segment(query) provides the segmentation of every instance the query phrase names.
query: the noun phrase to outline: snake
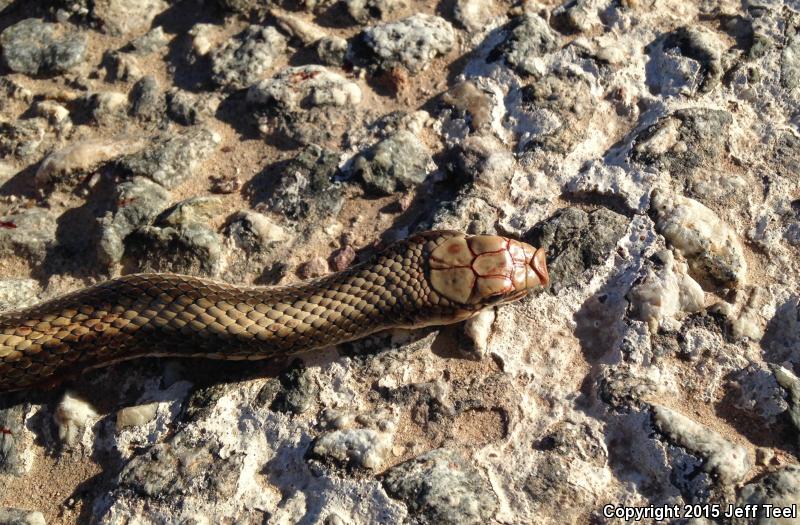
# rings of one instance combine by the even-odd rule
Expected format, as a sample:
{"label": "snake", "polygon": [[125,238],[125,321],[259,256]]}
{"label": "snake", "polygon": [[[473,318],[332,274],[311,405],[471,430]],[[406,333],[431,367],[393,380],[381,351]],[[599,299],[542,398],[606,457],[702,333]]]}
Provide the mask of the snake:
{"label": "snake", "polygon": [[144,356],[195,357],[229,360],[251,360],[271,358],[335,345],[394,328],[417,328],[455,323],[472,317],[483,309],[521,299],[535,289],[549,285],[545,250],[510,238],[493,235],[468,235],[453,231],[429,231],[394,242],[364,262],[321,277],[287,285],[241,286],[199,277],[166,273],[132,274],[111,279],[26,308],[0,314],[0,393],[59,384],[63,378],[78,377],[85,370]]}

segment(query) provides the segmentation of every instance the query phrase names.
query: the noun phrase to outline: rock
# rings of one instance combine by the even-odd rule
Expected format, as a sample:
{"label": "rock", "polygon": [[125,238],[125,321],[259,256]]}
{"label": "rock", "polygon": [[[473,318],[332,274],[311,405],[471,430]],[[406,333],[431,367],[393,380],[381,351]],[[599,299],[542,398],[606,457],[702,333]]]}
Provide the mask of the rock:
{"label": "rock", "polygon": [[292,38],[305,46],[315,43],[326,35],[325,31],[317,25],[311,22],[306,21],[298,17],[282,13],[273,9],[272,14],[276,19],[278,26]]}
{"label": "rock", "polygon": [[92,118],[97,123],[102,124],[112,124],[123,120],[127,120],[128,106],[128,97],[122,93],[111,91],[100,92],[87,94],[80,100],[84,103]]}
{"label": "rock", "polygon": [[[800,432],[800,379],[788,369],[774,364],[772,368],[775,378],[780,386],[785,389],[788,395],[788,411],[790,419],[795,428]],[[800,445],[800,436],[797,441]]]}
{"label": "rock", "polygon": [[524,236],[524,241],[547,250],[548,271],[551,278],[551,289],[555,292],[578,283],[583,273],[592,266],[602,264],[609,256],[616,245],[627,229],[628,221],[625,217],[609,210],[601,208],[588,213],[577,208],[563,208],[544,222],[539,224]]}
{"label": "rock", "polygon": [[313,224],[336,217],[341,209],[344,201],[342,185],[334,181],[334,177],[338,171],[339,156],[335,152],[315,145],[311,145],[304,148],[281,169],[280,179],[264,206],[272,212],[283,214],[288,220]]}
{"label": "rock", "polygon": [[597,7],[591,0],[574,0],[565,3],[553,10],[551,25],[555,28],[564,33],[568,34],[584,32],[590,32],[593,28],[601,25]]}
{"label": "rock", "polygon": [[169,117],[176,122],[185,126],[189,126],[202,123],[208,121],[216,112],[219,106],[220,100],[214,96],[209,94],[196,94],[176,88],[174,88],[167,93],[167,112]]}
{"label": "rock", "polygon": [[579,143],[586,139],[586,130],[594,114],[597,102],[591,92],[591,88],[584,78],[571,72],[557,72],[534,81],[522,87],[520,91],[521,102],[520,106],[532,115],[532,124],[521,138],[522,146],[528,150],[539,150],[552,151],[566,155]]}
{"label": "rock", "polygon": [[747,265],[739,238],[734,231],[711,210],[693,199],[671,195],[657,190],[652,194],[651,207],[656,217],[656,227],[674,249],[688,261],[691,274],[703,284],[710,282],[717,285],[737,288],[745,284]]}
{"label": "rock", "polygon": [[656,429],[680,446],[704,459],[703,471],[713,473],[721,484],[726,485],[734,484],[740,481],[752,466],[745,447],[732,443],[708,428],[676,412],[661,406],[653,406],[654,422]]}
{"label": "rock", "polygon": [[427,176],[428,166],[432,161],[429,150],[417,138],[414,134],[407,131],[400,131],[390,137],[383,140],[357,157],[353,162],[350,171],[354,175],[361,178],[368,189],[378,194],[389,195],[398,191],[411,189],[422,183]]}
{"label": "rock", "polygon": [[223,239],[218,233],[203,224],[189,223],[179,228],[168,226],[163,227],[153,226],[145,226],[131,233],[125,240],[125,255],[130,258],[132,265],[140,272],[165,272],[217,277],[222,268],[222,251]]}
{"label": "rock", "polygon": [[54,75],[68,71],[83,63],[87,47],[87,38],[85,34],[68,30],[56,24],[46,23],[39,19],[29,18],[8,27],[0,34],[0,44],[4,61],[11,71],[31,76],[44,75]]}
{"label": "rock", "polygon": [[275,4],[274,0],[217,0],[217,3],[225,10],[245,15],[253,13],[260,14],[264,12],[268,7]]}
{"label": "rock", "polygon": [[295,360],[286,371],[279,376],[279,385],[275,396],[270,405],[270,409],[278,412],[289,413],[299,415],[310,409],[315,402],[319,391],[319,387],[314,378],[311,370],[307,369],[300,360]]}
{"label": "rock", "polygon": [[148,75],[143,77],[135,83],[131,90],[129,97],[130,101],[130,114],[147,122],[152,122],[156,123],[162,120],[166,112],[166,97],[153,76]]}
{"label": "rock", "polygon": [[243,32],[229,39],[217,50],[212,54],[212,79],[217,85],[229,89],[243,89],[260,80],[266,73],[270,71],[276,58],[283,54],[286,49],[286,40],[275,28],[255,25],[251,25]]}
{"label": "rock", "polygon": [[210,176],[209,179],[211,183],[210,190],[212,193],[221,194],[231,194],[237,192],[241,187],[241,181],[234,175],[222,175],[218,176]]}
{"label": "rock", "polygon": [[309,258],[309,260],[300,265],[297,274],[302,279],[313,279],[331,273],[327,262],[324,258],[317,256]]}
{"label": "rock", "polygon": [[633,311],[633,317],[646,322],[650,328],[651,333],[656,333],[660,327],[675,330],[680,324],[675,322],[686,314],[693,313],[701,310],[704,306],[705,295],[701,287],[687,273],[687,266],[684,262],[676,261],[671,252],[665,250],[656,254],[662,266],[656,271],[652,266],[647,269],[647,273],[635,284],[628,295]]}
{"label": "rock", "polygon": [[167,442],[154,445],[146,453],[136,456],[128,462],[119,474],[119,489],[149,499],[160,500],[192,493],[199,489],[214,496],[208,499],[222,501],[234,496],[243,458],[240,454],[220,455],[219,444],[194,442],[186,435],[179,433]]}
{"label": "rock", "polygon": [[618,166],[613,166],[600,162],[591,162],[568,182],[565,188],[568,192],[581,197],[596,195],[621,199],[626,207],[631,211],[644,212],[649,208],[651,192],[658,177],[646,171],[631,169],[626,170]]}
{"label": "rock", "polygon": [[57,225],[54,215],[51,211],[40,208],[28,208],[6,215],[0,215],[0,253],[4,257],[22,257],[35,264],[42,262],[50,249],[56,245],[56,233]]}
{"label": "rock", "polygon": [[8,508],[0,508],[0,523],[7,525],[46,525],[46,521],[42,513],[38,511],[33,511]]}
{"label": "rock", "polygon": [[41,190],[51,190],[55,185],[71,188],[77,185],[85,177],[102,165],[122,155],[130,153],[142,146],[140,141],[128,139],[88,139],[86,140],[73,142],[63,149],[52,152],[43,160],[35,174],[35,184]]}
{"label": "rock", "polygon": [[8,278],[6,279],[0,279],[0,312],[19,309],[35,304],[38,300],[39,295],[41,291],[39,283],[35,279],[19,278]]}
{"label": "rock", "polygon": [[316,52],[319,59],[323,64],[330,66],[340,67],[345,64],[349,46],[347,39],[335,36],[326,36],[319,39],[316,44]]}
{"label": "rock", "polygon": [[0,122],[0,156],[4,157],[11,155],[23,159],[31,158],[39,151],[44,143],[49,142],[49,136],[48,132],[49,126],[46,119],[39,117],[20,119],[13,123]]}
{"label": "rock", "polygon": [[495,0],[456,0],[453,15],[456,21],[465,29],[470,32],[479,32],[487,28],[490,21],[497,6]]}
{"label": "rock", "polygon": [[138,55],[147,55],[165,49],[170,39],[165,33],[162,26],[157,26],[143,35],[132,40],[130,44],[133,50],[132,52]]}
{"label": "rock", "polygon": [[496,46],[488,56],[490,62],[502,60],[514,69],[519,75],[531,75],[542,76],[544,72],[539,60],[544,55],[555,52],[560,46],[559,38],[550,28],[545,20],[538,16],[532,14],[518,17],[512,20],[506,28],[508,35],[504,41]]}
{"label": "rock", "polygon": [[353,124],[355,117],[355,107],[361,102],[362,94],[358,85],[320,66],[311,65],[298,67],[287,67],[274,77],[257,83],[249,88],[246,99],[249,107],[254,111],[260,131],[265,135],[276,135],[282,140],[301,145],[330,142],[339,137]]}
{"label": "rock", "polygon": [[67,391],[54,411],[53,417],[58,427],[58,435],[61,442],[68,447],[72,448],[78,445],[90,446],[90,441],[94,439],[91,435],[91,427],[101,417],[91,405],[71,392]]}
{"label": "rock", "polygon": [[707,199],[713,198],[724,204],[732,193],[746,194],[748,184],[728,169],[723,161],[727,156],[727,140],[733,120],[728,111],[700,108],[677,111],[659,120],[636,137],[629,159],[646,170],[655,172],[666,171],[680,187],[687,188],[691,196]]}
{"label": "rock", "polygon": [[168,189],[173,189],[190,178],[200,163],[209,157],[216,149],[221,140],[220,136],[207,128],[198,126],[190,128],[178,134],[164,136],[154,139],[152,143],[137,153],[123,157],[117,164],[131,177],[138,176],[149,178]]}
{"label": "rock", "polygon": [[665,96],[674,96],[696,92],[707,93],[719,83],[723,75],[722,56],[722,44],[716,34],[705,28],[683,26],[665,35],[646,48],[646,52],[650,55],[651,59],[647,66],[647,82],[652,92]]}
{"label": "rock", "polygon": [[359,24],[366,24],[373,20],[390,20],[394,14],[409,7],[407,0],[344,0],[344,4],[348,14]]}
{"label": "rock", "polygon": [[6,474],[16,476],[22,475],[26,471],[25,464],[25,412],[23,403],[9,408],[0,409],[0,474]]}
{"label": "rock", "polygon": [[[764,513],[767,505],[771,505],[782,510],[786,508],[795,509],[800,498],[800,468],[796,465],[786,465],[757,479],[743,487],[735,506],[742,507],[749,505],[756,505],[759,511],[757,524],[762,525],[778,525],[791,523],[792,515],[781,518],[773,517],[767,518]],[[734,525],[745,525],[754,522],[750,519],[739,518],[733,520]]]}
{"label": "rock", "polygon": [[58,135],[62,136],[70,132],[73,126],[68,109],[62,105],[52,101],[36,101],[31,108],[33,116],[45,118]]}
{"label": "rock", "polygon": [[114,35],[120,35],[140,32],[149,28],[157,15],[168,8],[169,4],[163,0],[94,0],[92,11],[94,16],[101,21],[105,29]]}
{"label": "rock", "polygon": [[787,89],[791,90],[800,85],[800,32],[796,31],[788,40],[781,53],[781,85]]}
{"label": "rock", "polygon": [[495,118],[494,111],[497,106],[494,95],[491,91],[484,89],[475,81],[464,81],[455,85],[442,96],[442,102],[454,109],[445,117],[451,120],[463,119],[471,132],[484,132],[492,130]]}
{"label": "rock", "polygon": [[329,259],[330,264],[332,271],[337,272],[342,271],[352,265],[356,258],[356,251],[349,245],[345,245],[345,246],[335,251]]}
{"label": "rock", "polygon": [[219,197],[196,197],[181,201],[159,215],[153,226],[141,226],[125,238],[125,253],[143,271],[166,272],[213,276],[217,276],[222,268],[222,236],[207,226],[211,219],[221,212],[222,202]]}
{"label": "rock", "polygon": [[391,452],[393,434],[370,429],[343,429],[328,432],[320,436],[315,442],[311,452],[315,455],[324,459],[336,461],[351,466],[374,470],[380,469]]}
{"label": "rock", "polygon": [[170,198],[169,192],[159,185],[143,177],[135,177],[129,181],[122,182],[115,189],[115,209],[109,212],[99,221],[100,227],[100,237],[97,247],[98,260],[109,267],[121,261],[125,250],[124,242],[128,235],[137,229],[150,223],[168,205]]}
{"label": "rock", "polygon": [[207,57],[214,47],[215,36],[220,29],[215,24],[201,23],[197,23],[187,32],[192,38],[192,50],[197,57]]}
{"label": "rock", "polygon": [[455,33],[450,23],[439,17],[423,14],[416,14],[398,21],[367,28],[363,34],[364,41],[373,54],[371,62],[376,68],[386,71],[402,66],[412,73],[417,73],[426,69],[435,57],[448,54],[455,44]]}
{"label": "rock", "polygon": [[33,99],[33,93],[28,89],[21,85],[13,79],[3,76],[5,77],[0,77],[0,92],[3,96],[0,99],[0,110],[6,110],[8,105],[13,101],[20,101],[29,104]]}
{"label": "rock", "polygon": [[469,358],[480,359],[486,356],[493,324],[496,318],[496,314],[494,310],[490,309],[485,309],[475,316],[464,322],[463,334],[464,334],[463,348],[459,348],[460,352]]}
{"label": "rock", "polygon": [[786,413],[789,406],[784,397],[784,392],[779,383],[778,377],[780,373],[775,366],[769,367],[754,363],[732,374],[730,385],[731,398],[735,407],[755,416],[768,426],[775,425],[777,419]]}
{"label": "rock", "polygon": [[249,254],[262,252],[273,245],[287,240],[289,236],[282,226],[272,221],[269,217],[262,214],[250,211],[239,211],[230,218],[224,232],[227,237],[233,239],[235,245]]}
{"label": "rock", "polygon": [[391,497],[402,500],[412,515],[429,523],[461,525],[486,523],[491,520],[498,506],[497,498],[492,490],[491,485],[482,478],[478,470],[466,462],[458,453],[445,449],[437,449],[416,458],[389,469],[382,478],[383,487]]}
{"label": "rock", "polygon": [[137,81],[143,77],[144,75],[138,60],[134,55],[115,51],[111,51],[104,56],[104,64],[107,72],[106,79],[111,82],[120,81],[126,82],[131,80]]}
{"label": "rock", "polygon": [[223,209],[223,202],[220,197],[212,196],[201,196],[187,199],[177,203],[162,213],[156,222],[157,226],[169,226],[180,227],[193,223],[206,224],[221,213]]}
{"label": "rock", "polygon": [[156,416],[159,403],[155,402],[142,405],[126,407],[118,411],[116,417],[116,429],[120,430],[127,427],[138,426],[144,425],[153,420]]}

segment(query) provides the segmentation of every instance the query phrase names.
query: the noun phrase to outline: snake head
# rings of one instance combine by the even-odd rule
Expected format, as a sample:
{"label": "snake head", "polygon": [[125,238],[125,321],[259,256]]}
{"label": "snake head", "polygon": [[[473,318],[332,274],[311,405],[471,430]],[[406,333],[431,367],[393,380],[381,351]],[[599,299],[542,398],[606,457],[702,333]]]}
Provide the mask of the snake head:
{"label": "snake head", "polygon": [[476,308],[514,301],[526,295],[534,288],[547,286],[549,282],[544,250],[506,237],[486,235],[467,236],[459,235],[448,239],[433,250],[429,255],[430,282],[435,291],[450,300]]}

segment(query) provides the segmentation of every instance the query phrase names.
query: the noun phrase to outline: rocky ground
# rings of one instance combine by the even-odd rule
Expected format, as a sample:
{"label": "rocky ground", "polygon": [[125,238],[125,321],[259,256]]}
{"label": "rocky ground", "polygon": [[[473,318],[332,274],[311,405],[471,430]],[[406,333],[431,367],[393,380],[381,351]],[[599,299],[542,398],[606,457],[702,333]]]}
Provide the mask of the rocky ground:
{"label": "rocky ground", "polygon": [[[615,523],[603,513],[603,505],[784,504],[800,502],[800,5],[797,0],[572,0],[567,2],[484,0],[0,0],[0,308],[18,308],[123,273],[173,270],[237,283],[282,284],[338,270],[415,231],[436,228],[509,235],[547,248],[552,287],[468,326],[390,333],[280,362],[249,364],[147,359],[92,372],[60,389],[0,396],[0,523],[326,523]],[[699,518],[674,520],[697,525],[733,520]]]}

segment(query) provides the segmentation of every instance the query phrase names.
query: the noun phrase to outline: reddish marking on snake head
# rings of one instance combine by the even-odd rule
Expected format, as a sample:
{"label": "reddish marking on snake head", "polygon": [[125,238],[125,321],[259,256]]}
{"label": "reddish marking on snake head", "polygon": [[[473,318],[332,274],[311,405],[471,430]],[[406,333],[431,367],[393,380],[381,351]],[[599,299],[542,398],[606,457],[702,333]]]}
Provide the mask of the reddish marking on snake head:
{"label": "reddish marking on snake head", "polygon": [[0,434],[11,435],[13,435],[13,432],[9,429],[5,427],[0,427]]}
{"label": "reddish marking on snake head", "polygon": [[0,221],[0,227],[7,229],[13,229],[17,228],[17,226],[14,222],[10,221]]}

